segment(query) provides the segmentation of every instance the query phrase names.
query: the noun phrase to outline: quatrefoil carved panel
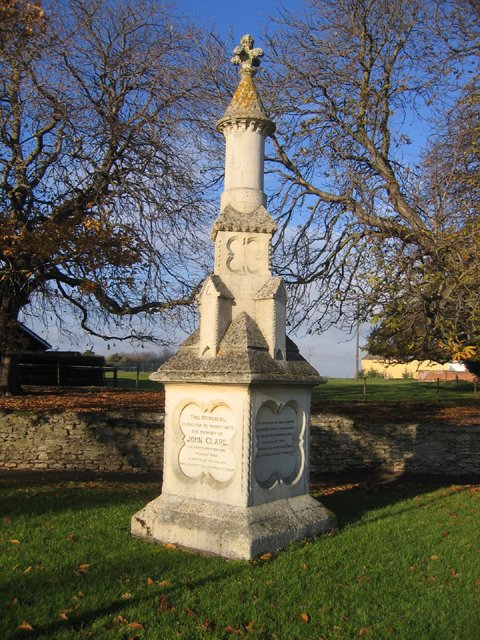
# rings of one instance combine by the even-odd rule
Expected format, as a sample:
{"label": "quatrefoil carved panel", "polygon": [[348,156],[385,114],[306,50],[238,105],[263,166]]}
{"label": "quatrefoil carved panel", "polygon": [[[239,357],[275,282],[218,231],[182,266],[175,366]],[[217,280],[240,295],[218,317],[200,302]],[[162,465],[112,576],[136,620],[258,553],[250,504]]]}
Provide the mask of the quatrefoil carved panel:
{"label": "quatrefoil carved panel", "polygon": [[253,274],[257,273],[261,271],[262,253],[262,247],[259,241],[253,237],[244,237],[234,236],[227,241],[227,253],[226,266],[229,271],[236,274],[244,273]]}

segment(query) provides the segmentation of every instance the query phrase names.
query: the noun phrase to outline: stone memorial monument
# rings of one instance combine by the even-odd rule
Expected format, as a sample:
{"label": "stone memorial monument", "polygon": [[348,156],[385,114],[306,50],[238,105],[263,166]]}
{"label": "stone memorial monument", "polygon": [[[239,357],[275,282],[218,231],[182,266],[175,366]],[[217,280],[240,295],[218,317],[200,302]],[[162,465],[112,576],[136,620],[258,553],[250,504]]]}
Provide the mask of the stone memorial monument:
{"label": "stone memorial monument", "polygon": [[215,244],[214,272],[206,280],[199,295],[200,326],[150,379],[164,382],[166,397],[163,493],[132,517],[132,534],[162,543],[170,543],[226,557],[249,559],[287,546],[291,541],[319,535],[335,527],[335,516],[308,494],[309,431],[311,388],[324,380],[301,356],[296,346],[285,334],[286,291],[282,278],[272,276],[270,268],[271,239],[277,227],[266,210],[266,197],[263,191],[265,138],[276,130],[274,124],[268,117],[253,81],[263,50],[254,47],[253,37],[246,35],[235,49],[232,63],[240,65],[241,80],[230,104],[216,126],[226,139],[225,177],[220,212],[210,235]]}

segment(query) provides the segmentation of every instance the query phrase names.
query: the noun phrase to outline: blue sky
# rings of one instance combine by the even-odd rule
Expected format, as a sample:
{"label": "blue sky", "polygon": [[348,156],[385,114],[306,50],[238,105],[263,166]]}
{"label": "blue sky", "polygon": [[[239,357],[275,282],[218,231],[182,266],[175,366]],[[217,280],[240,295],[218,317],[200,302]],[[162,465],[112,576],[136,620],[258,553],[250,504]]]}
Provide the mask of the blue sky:
{"label": "blue sky", "polygon": [[[243,0],[235,2],[231,0],[178,0],[173,3],[180,13],[186,15],[196,24],[206,29],[214,27],[220,38],[227,39],[227,35],[231,32],[237,44],[244,34],[249,33],[256,39],[257,45],[262,46],[262,36],[266,29],[272,26],[270,17],[276,14],[280,5],[293,12],[300,12],[305,4],[304,0],[284,0],[280,3],[276,0]],[[319,336],[294,337],[302,353],[322,375],[344,377],[353,377],[355,361],[355,343],[354,336],[348,336],[334,328]],[[108,353],[106,342],[85,335],[79,330],[77,335],[78,343],[74,344],[53,327],[48,330],[34,326],[30,318],[25,322],[36,330],[56,348],[63,350],[76,350],[83,351],[91,348],[100,354],[110,354],[116,351],[129,352],[135,350],[126,342],[111,343]],[[155,350],[149,345],[144,345],[147,350]],[[268,51],[266,51],[266,63],[268,63]]]}
{"label": "blue sky", "polygon": [[[179,11],[191,17],[193,21],[203,27],[215,27],[221,37],[226,35],[231,29],[236,41],[245,34],[249,33],[260,41],[265,29],[270,23],[270,16],[276,14],[280,5],[277,0],[241,0],[235,2],[231,0],[177,0],[176,5]],[[289,10],[298,10],[305,3],[301,0],[283,0],[282,5]]]}

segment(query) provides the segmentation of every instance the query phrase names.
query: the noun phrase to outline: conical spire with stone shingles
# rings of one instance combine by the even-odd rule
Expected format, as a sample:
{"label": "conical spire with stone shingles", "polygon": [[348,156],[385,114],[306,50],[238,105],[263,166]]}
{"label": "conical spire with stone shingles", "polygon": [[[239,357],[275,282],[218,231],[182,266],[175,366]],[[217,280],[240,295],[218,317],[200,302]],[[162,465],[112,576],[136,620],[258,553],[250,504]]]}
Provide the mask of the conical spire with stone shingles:
{"label": "conical spire with stone shingles", "polygon": [[244,73],[240,81],[236,91],[223,117],[216,123],[217,130],[222,131],[225,124],[238,119],[250,119],[258,121],[265,125],[267,135],[271,135],[275,130],[275,124],[270,120],[250,74]]}
{"label": "conical spire with stone shingles", "polygon": [[257,71],[260,64],[260,59],[263,55],[263,49],[253,47],[254,43],[253,37],[248,34],[242,37],[240,46],[235,48],[232,62],[241,66],[240,73],[241,79],[233,97],[224,115],[217,123],[217,128],[220,132],[227,123],[240,119],[250,119],[255,120],[264,125],[266,135],[271,135],[275,130],[275,124],[269,119],[264,106],[253,81],[253,77]]}

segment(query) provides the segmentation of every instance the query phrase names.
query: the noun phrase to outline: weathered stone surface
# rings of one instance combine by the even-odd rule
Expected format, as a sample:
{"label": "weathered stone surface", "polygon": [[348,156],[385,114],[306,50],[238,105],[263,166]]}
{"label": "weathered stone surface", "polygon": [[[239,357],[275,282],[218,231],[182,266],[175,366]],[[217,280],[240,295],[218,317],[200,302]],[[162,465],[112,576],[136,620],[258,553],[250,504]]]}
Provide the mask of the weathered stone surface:
{"label": "weathered stone surface", "polygon": [[248,559],[256,557],[265,552],[270,552],[285,548],[293,541],[324,534],[336,527],[336,518],[331,512],[308,495],[304,495],[250,507],[236,507],[208,501],[162,494],[132,517],[132,535],[150,539],[158,543],[175,541],[178,545],[223,556],[227,558]]}
{"label": "weathered stone surface", "polygon": [[[92,414],[78,413],[14,412],[0,411],[0,469],[51,469],[141,472],[161,472],[163,463],[164,414],[155,412],[127,413],[116,412]],[[420,423],[383,424],[354,421],[334,414],[314,414],[311,419],[310,436],[310,466],[312,474],[374,471],[442,475],[469,475],[480,474],[480,416],[478,425],[467,425]],[[40,454],[48,456],[45,461],[38,460]]]}
{"label": "weathered stone surface", "polygon": [[270,135],[274,133],[275,129],[275,124],[269,119],[262,101],[250,74],[243,74],[233,97],[223,117],[217,123],[217,129],[223,133],[225,126],[230,126],[232,122],[240,120],[254,121],[263,125],[265,129],[265,135]]}
{"label": "weathered stone surface", "polygon": [[257,326],[251,318],[246,319],[238,316],[227,332],[219,347],[217,356],[209,359],[200,356],[198,346],[199,332],[197,331],[182,345],[176,355],[171,358],[155,373],[150,376],[151,379],[167,382],[180,382],[185,381],[219,383],[231,382],[233,375],[236,383],[261,382],[286,382],[290,384],[317,384],[325,381],[317,372],[301,355],[296,344],[287,337],[285,360],[277,360],[272,358]]}
{"label": "weathered stone surface", "polygon": [[366,420],[361,422],[330,414],[316,414],[312,416],[311,433],[311,472],[318,473],[363,472],[367,471],[441,475],[480,475],[480,415],[478,425],[465,425],[425,423],[370,423]]}
{"label": "weathered stone surface", "polygon": [[61,412],[57,413],[37,412],[6,412],[0,412],[0,468],[10,468],[30,470],[52,469],[111,472],[160,472],[163,464],[163,431],[164,417],[162,413],[123,413],[119,412],[87,413]]}
{"label": "weathered stone surface", "polygon": [[228,204],[221,212],[217,218],[212,228],[211,239],[215,241],[218,231],[239,232],[262,233],[272,234],[276,231],[277,226],[263,205],[259,206],[254,212],[246,212],[238,211]]}

